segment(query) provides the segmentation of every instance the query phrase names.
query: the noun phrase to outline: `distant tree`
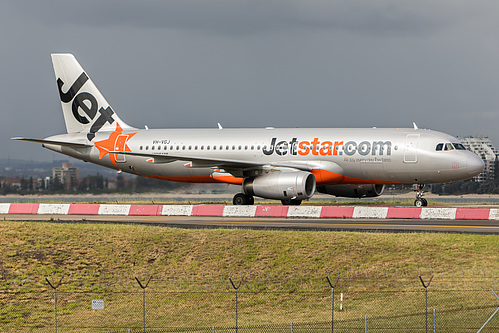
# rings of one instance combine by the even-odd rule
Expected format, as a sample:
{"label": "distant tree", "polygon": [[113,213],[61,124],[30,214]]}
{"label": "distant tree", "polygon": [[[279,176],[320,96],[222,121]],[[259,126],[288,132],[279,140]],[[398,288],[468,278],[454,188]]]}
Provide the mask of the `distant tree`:
{"label": "distant tree", "polygon": [[22,177],[20,181],[20,190],[24,191],[28,189],[28,180],[26,178]]}
{"label": "distant tree", "polygon": [[53,191],[61,191],[65,188],[64,187],[59,178],[60,177],[54,177],[50,185],[50,190]]}
{"label": "distant tree", "polygon": [[119,192],[125,188],[124,177],[120,174],[118,174],[116,181],[116,187]]}

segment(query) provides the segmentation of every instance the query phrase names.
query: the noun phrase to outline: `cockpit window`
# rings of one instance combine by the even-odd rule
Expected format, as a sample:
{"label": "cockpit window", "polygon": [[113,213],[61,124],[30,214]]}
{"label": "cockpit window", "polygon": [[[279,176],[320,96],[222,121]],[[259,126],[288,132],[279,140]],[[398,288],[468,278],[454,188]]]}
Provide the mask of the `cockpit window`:
{"label": "cockpit window", "polygon": [[443,143],[439,143],[438,145],[437,143],[436,150],[437,151],[441,151],[443,148]]}
{"label": "cockpit window", "polygon": [[453,143],[454,148],[457,150],[466,150],[466,149],[463,144],[459,143]]}
{"label": "cockpit window", "polygon": [[454,148],[452,144],[450,143],[446,143],[445,146],[444,150],[453,150]]}

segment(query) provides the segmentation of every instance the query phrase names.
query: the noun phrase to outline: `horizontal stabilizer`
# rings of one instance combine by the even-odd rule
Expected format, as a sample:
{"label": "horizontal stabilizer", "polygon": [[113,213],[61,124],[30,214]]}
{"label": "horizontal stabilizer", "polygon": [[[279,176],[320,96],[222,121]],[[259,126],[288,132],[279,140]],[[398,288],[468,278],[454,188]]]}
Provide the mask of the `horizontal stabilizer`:
{"label": "horizontal stabilizer", "polygon": [[40,139],[30,138],[18,137],[14,137],[16,138],[11,138],[12,140],[16,140],[32,142],[50,145],[55,145],[71,147],[76,148],[74,147],[84,148],[86,147],[89,148],[94,146],[91,144],[78,143],[74,142],[57,141]]}

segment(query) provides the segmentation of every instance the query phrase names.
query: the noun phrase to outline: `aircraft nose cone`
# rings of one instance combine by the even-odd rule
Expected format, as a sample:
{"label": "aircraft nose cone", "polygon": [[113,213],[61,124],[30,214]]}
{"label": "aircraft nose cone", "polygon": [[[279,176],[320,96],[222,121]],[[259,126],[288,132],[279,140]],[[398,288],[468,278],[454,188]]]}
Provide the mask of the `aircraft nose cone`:
{"label": "aircraft nose cone", "polygon": [[479,174],[484,170],[484,166],[485,166],[483,161],[480,157],[475,155],[475,156],[468,157],[467,162],[467,170],[470,176],[475,176]]}

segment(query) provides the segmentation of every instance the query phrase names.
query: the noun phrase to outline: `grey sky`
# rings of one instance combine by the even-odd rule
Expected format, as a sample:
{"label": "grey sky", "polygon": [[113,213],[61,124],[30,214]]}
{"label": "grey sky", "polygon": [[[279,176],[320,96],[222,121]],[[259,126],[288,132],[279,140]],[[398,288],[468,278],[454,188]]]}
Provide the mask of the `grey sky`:
{"label": "grey sky", "polygon": [[156,1],[102,0],[70,1],[66,0],[22,1],[3,0],[0,4],[0,88],[1,109],[0,155],[4,157],[40,160],[50,160],[61,156],[44,149],[40,145],[9,141],[14,136],[44,137],[66,131],[49,54],[56,52],[73,53],[123,120],[136,127],[164,128],[173,127],[216,127],[218,121],[225,127],[411,127],[414,120],[420,127],[444,131],[454,135],[488,135],[499,147],[499,2],[488,1],[316,0],[267,0],[263,1],[205,0]]}

